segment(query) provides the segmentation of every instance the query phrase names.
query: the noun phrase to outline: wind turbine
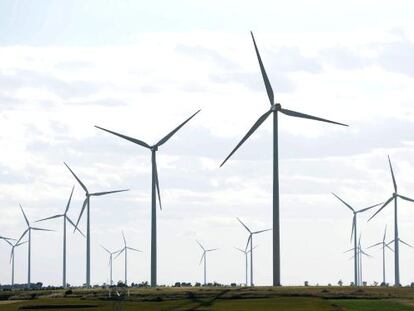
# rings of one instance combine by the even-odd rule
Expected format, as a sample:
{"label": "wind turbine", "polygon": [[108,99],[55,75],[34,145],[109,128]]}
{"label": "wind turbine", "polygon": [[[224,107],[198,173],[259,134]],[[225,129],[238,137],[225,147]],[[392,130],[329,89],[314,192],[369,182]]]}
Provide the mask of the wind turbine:
{"label": "wind turbine", "polygon": [[124,248],[121,249],[115,257],[115,259],[122,254],[123,251],[124,253],[124,258],[125,266],[124,270],[125,276],[125,284],[127,287],[127,251],[130,250],[138,252],[142,252],[143,251],[127,246],[127,244],[123,230],[122,233],[124,244]]}
{"label": "wind turbine", "polygon": [[278,114],[279,112],[289,116],[308,119],[330,123],[344,126],[348,125],[340,123],[302,113],[286,109],[281,107],[280,103],[276,103],[274,99],[274,94],[259,53],[252,31],[251,33],[252,39],[261,71],[267,93],[270,103],[270,109],[261,116],[258,119],[247,133],[222,163],[220,167],[224,165],[226,162],[236,151],[260,126],[272,113],[273,115],[273,286],[281,286],[280,273],[280,239],[279,216],[279,179],[278,156]]}
{"label": "wind turbine", "polygon": [[21,241],[26,234],[28,234],[28,286],[29,289],[31,285],[31,232],[32,230],[39,231],[54,231],[52,230],[34,227],[31,226],[27,218],[21,205],[19,204],[21,210],[25,219],[27,226],[27,228],[23,233],[16,243],[17,245]]}
{"label": "wind turbine", "polygon": [[204,258],[204,285],[205,287],[207,283],[206,280],[206,265],[207,267],[206,261],[207,253],[210,252],[217,250],[218,250],[218,248],[212,249],[205,249],[200,242],[196,240],[196,241],[203,251],[203,252],[202,256],[200,260],[200,265]]}
{"label": "wind turbine", "polygon": [[[244,250],[236,247],[235,249],[239,251],[244,254],[245,258],[245,286],[248,286],[248,255],[250,252],[249,248],[248,250],[248,246],[247,244]],[[256,247],[256,246],[252,248],[255,249]]]}
{"label": "wind turbine", "polygon": [[14,249],[19,246],[24,244],[28,242],[27,241],[19,243],[15,243],[15,244],[12,243],[8,240],[15,240],[13,239],[5,239],[5,240],[11,247],[10,263],[12,264],[11,281],[11,285],[13,289],[14,283],[14,273],[15,259],[14,261],[15,256]]}
{"label": "wind turbine", "polygon": [[156,159],[156,153],[158,150],[158,148],[168,141],[171,137],[197,114],[201,111],[199,110],[191,116],[182,123],[158,142],[154,145],[150,145],[138,139],[123,135],[101,127],[95,126],[97,128],[139,145],[148,149],[151,151],[152,174],[151,193],[151,286],[154,287],[157,285],[157,235],[156,212],[156,192],[157,192],[160,209],[162,209],[161,202],[159,182]]}
{"label": "wind turbine", "polygon": [[88,189],[66,163],[64,162],[65,166],[66,166],[85,192],[85,199],[83,203],[82,208],[75,227],[75,231],[77,227],[85,209],[87,210],[86,214],[87,220],[86,219],[87,224],[86,243],[86,286],[90,287],[90,197],[97,196],[101,196],[109,194],[127,191],[129,190],[127,189],[102,192],[89,193]]}
{"label": "wind turbine", "polygon": [[[357,285],[361,286],[363,284],[362,277],[362,255],[369,257],[372,257],[363,250],[361,246],[361,234],[358,241],[358,243],[356,255],[358,263],[358,276],[356,285],[359,286]],[[345,252],[348,252],[354,250],[354,248],[351,249]],[[354,255],[349,259],[355,258],[355,253]]]}
{"label": "wind turbine", "polygon": [[[369,249],[377,246],[381,246],[382,250],[383,268],[383,283],[385,286],[386,282],[385,260],[385,249],[387,248],[392,251],[393,251],[385,241],[386,240],[386,236],[387,226],[386,226],[384,231],[383,240],[368,247],[367,249]],[[392,242],[391,240],[390,244]]]}
{"label": "wind turbine", "polygon": [[352,237],[354,237],[354,248],[351,250],[354,250],[354,283],[356,286],[359,284],[358,279],[358,262],[357,249],[358,251],[357,244],[357,215],[368,210],[377,206],[381,205],[383,203],[381,203],[358,210],[356,210],[349,204],[342,199],[334,193],[331,193],[347,207],[353,212],[352,230],[351,233],[351,240],[352,242]]}
{"label": "wind turbine", "polygon": [[253,279],[253,235],[257,234],[271,230],[272,229],[268,229],[256,231],[252,232],[238,217],[237,219],[241,224],[249,233],[249,237],[247,241],[246,248],[247,249],[250,242],[250,286],[254,286]]}
{"label": "wind turbine", "polygon": [[109,251],[108,249],[101,245],[102,248],[108,253],[109,257],[110,274],[110,286],[114,285],[113,284],[112,269],[113,258],[113,255],[118,253],[122,250],[120,250],[113,252]]}
{"label": "wind turbine", "polygon": [[407,201],[414,202],[414,200],[405,196],[398,194],[396,181],[389,155],[388,157],[389,165],[391,173],[394,188],[394,192],[390,198],[370,217],[368,221],[369,221],[373,218],[391,202],[394,200],[394,253],[395,275],[395,286],[400,286],[399,258],[399,243],[400,241],[398,233],[398,218],[397,203],[397,199],[400,198]]}
{"label": "wind turbine", "polygon": [[67,287],[66,276],[66,230],[67,222],[68,222],[85,237],[85,236],[67,215],[70,205],[72,197],[74,190],[74,185],[67,203],[66,208],[63,214],[60,214],[41,219],[35,222],[39,222],[62,217],[63,221],[63,260],[62,281],[62,287],[65,288]]}

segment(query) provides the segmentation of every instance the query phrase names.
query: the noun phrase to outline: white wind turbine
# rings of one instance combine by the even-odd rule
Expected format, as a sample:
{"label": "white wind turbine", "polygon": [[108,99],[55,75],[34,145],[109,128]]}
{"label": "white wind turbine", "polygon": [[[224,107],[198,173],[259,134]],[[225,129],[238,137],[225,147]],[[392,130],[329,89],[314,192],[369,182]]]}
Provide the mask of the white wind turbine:
{"label": "white wind turbine", "polygon": [[13,289],[14,283],[14,275],[15,257],[15,251],[14,253],[15,248],[26,243],[27,243],[27,241],[19,243],[14,243],[16,244],[10,243],[12,242],[8,241],[13,239],[5,239],[6,242],[10,245],[11,249],[10,262],[12,266],[11,277],[11,285]]}
{"label": "white wind turbine", "polygon": [[[236,247],[235,249],[239,251],[244,254],[245,260],[245,286],[248,286],[248,255],[251,251],[252,250],[248,249],[248,244],[247,244],[244,250]],[[255,249],[256,247],[256,246],[252,248]]]}
{"label": "white wind turbine", "polygon": [[90,269],[91,271],[90,264],[90,197],[97,196],[101,196],[121,192],[128,191],[128,189],[111,191],[101,192],[89,193],[88,189],[66,163],[64,163],[69,170],[73,176],[78,182],[85,192],[85,199],[83,203],[81,211],[75,226],[75,231],[77,227],[85,209],[87,210],[86,215],[87,228],[86,237],[86,286],[90,287]]}
{"label": "white wind turbine", "polygon": [[108,253],[109,257],[109,261],[110,273],[109,272],[110,280],[110,286],[114,285],[113,284],[113,276],[112,278],[113,272],[113,255],[118,253],[122,250],[120,250],[112,252],[108,250],[108,249],[101,245],[102,248]]}
{"label": "white wind turbine", "polygon": [[124,270],[125,276],[125,284],[127,287],[127,254],[128,250],[131,250],[137,252],[141,252],[143,251],[127,246],[127,244],[126,239],[123,230],[122,233],[124,245],[124,246],[118,253],[115,257],[115,259],[123,253],[124,253],[124,262],[125,266]]}
{"label": "white wind turbine", "polygon": [[[386,264],[385,249],[387,248],[393,252],[392,248],[385,242],[386,238],[386,236],[387,226],[386,226],[384,231],[383,240],[368,247],[367,249],[369,249],[377,246],[381,246],[382,250],[383,271],[383,283],[385,286],[386,282]],[[393,241],[389,242],[392,243]]]}
{"label": "white wind turbine", "polygon": [[268,228],[270,229],[261,230],[252,232],[238,217],[237,219],[240,223],[249,233],[249,237],[246,244],[246,250],[248,247],[250,243],[250,286],[254,286],[253,279],[253,235],[261,233],[272,230],[272,229]]}
{"label": "white wind turbine", "polygon": [[210,252],[217,250],[218,250],[218,248],[212,249],[205,249],[200,242],[196,240],[196,241],[203,251],[203,252],[202,256],[200,260],[200,265],[204,258],[204,285],[206,285],[207,284],[206,279],[206,272],[207,262],[206,264],[207,253]]}
{"label": "white wind turbine", "polygon": [[25,219],[27,226],[27,228],[23,233],[16,243],[17,244],[21,243],[20,242],[27,233],[28,235],[28,278],[27,285],[29,289],[31,285],[31,232],[32,230],[37,231],[54,231],[52,230],[34,227],[31,226],[27,218],[21,205],[19,204],[21,210]]}
{"label": "white wind turbine", "polygon": [[62,217],[63,221],[63,261],[62,282],[62,287],[65,288],[67,287],[66,274],[66,230],[67,222],[69,222],[74,228],[74,229],[78,231],[85,237],[85,236],[76,226],[73,222],[67,215],[70,205],[72,197],[74,190],[74,185],[67,203],[66,208],[63,214],[60,214],[41,219],[35,222],[39,222]]}

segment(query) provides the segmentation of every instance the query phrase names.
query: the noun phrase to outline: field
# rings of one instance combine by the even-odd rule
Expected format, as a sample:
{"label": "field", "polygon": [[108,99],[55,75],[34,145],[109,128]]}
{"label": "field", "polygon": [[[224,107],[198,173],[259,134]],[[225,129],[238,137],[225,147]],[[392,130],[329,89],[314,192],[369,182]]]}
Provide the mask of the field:
{"label": "field", "polygon": [[134,288],[129,290],[121,289],[113,289],[109,297],[109,291],[104,289],[75,289],[71,291],[58,290],[54,291],[26,291],[0,292],[0,311],[19,310],[112,310],[227,310],[257,310],[318,311],[371,311],[392,310],[405,311],[414,310],[414,288],[389,288],[367,287],[362,288],[342,287],[286,287],[276,288],[268,287],[240,288]]}

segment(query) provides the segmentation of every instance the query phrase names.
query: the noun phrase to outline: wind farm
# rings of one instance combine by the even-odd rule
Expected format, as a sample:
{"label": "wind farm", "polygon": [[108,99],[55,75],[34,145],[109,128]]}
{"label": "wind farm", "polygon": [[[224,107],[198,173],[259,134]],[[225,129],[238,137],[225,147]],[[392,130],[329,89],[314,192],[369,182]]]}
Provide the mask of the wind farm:
{"label": "wind farm", "polygon": [[215,2],[187,4],[146,5],[88,0],[80,7],[79,3],[0,4],[0,21],[4,34],[0,38],[0,231],[0,310],[68,309],[95,310],[327,310],[414,310],[414,208],[414,180],[414,118],[414,72],[411,57],[414,47],[414,22],[407,17],[414,6],[398,2],[367,10],[368,4],[324,4],[323,8],[305,2],[248,6],[243,1],[234,5]]}

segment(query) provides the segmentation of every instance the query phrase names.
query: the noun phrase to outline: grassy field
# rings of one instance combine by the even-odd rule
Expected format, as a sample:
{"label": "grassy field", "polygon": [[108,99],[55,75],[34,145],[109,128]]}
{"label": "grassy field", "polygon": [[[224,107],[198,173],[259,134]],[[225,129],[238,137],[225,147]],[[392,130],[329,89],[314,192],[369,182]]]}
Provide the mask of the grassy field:
{"label": "grassy field", "polygon": [[348,287],[283,287],[279,288],[265,287],[248,288],[160,288],[152,289],[148,288],[124,290],[118,290],[119,295],[113,289],[110,298],[108,290],[98,289],[76,289],[71,292],[66,292],[62,290],[52,291],[30,291],[0,292],[0,311],[19,310],[119,310],[222,310],[270,310],[303,311],[372,311],[391,310],[405,311],[414,310],[414,289],[408,288],[386,288],[368,287],[359,289]]}

